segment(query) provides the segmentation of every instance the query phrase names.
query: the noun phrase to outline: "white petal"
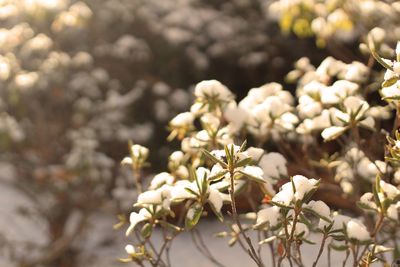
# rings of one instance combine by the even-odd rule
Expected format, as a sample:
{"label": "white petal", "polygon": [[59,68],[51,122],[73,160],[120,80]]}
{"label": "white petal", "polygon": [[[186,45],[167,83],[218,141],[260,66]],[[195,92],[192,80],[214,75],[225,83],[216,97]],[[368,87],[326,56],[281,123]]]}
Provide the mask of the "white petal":
{"label": "white petal", "polygon": [[322,136],[324,140],[328,141],[336,139],[338,137],[346,131],[347,129],[346,127],[336,126],[331,126],[333,127],[326,128],[326,129],[322,131],[321,136]]}

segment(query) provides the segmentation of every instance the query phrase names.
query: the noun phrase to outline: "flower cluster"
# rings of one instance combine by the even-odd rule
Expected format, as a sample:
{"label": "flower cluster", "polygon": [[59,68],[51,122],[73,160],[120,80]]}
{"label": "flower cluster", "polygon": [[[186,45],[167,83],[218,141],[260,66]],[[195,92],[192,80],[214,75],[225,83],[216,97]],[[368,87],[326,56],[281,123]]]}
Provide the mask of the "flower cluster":
{"label": "flower cluster", "polygon": [[[322,235],[319,251],[312,266],[317,266],[326,243],[329,249],[351,253],[355,264],[359,262],[370,263],[382,259],[378,254],[390,251],[393,244],[385,238],[386,234],[381,232],[383,225],[396,232],[399,203],[399,189],[390,183],[390,176],[397,171],[399,133],[394,140],[388,136],[390,156],[385,162],[381,157],[379,148],[370,149],[366,146],[383,138],[377,133],[376,126],[391,118],[391,106],[387,103],[369,101],[380,88],[365,92],[360,89],[370,86],[373,70],[360,62],[347,63],[328,57],[317,67],[312,66],[304,57],[295,64],[296,69],[287,74],[291,81],[297,83],[296,99],[278,83],[269,83],[257,88],[252,88],[244,98],[238,102],[228,88],[216,80],[202,81],[195,86],[193,104],[188,112],[180,113],[169,122],[170,140],[178,139],[181,143],[181,151],[176,151],[169,157],[168,172],[163,172],[154,176],[147,191],[139,194],[135,206],[142,209],[131,213],[127,234],[131,234],[140,224],[144,224],[141,233],[143,239],[139,246],[149,250],[145,257],[130,260],[151,263],[164,262],[163,255],[150,256],[155,253],[145,243],[152,238],[148,231],[158,224],[167,231],[165,241],[167,245],[182,231],[193,231],[200,219],[211,211],[220,221],[224,220],[224,205],[230,212],[230,232],[217,233],[219,237],[231,236],[229,245],[240,244],[258,266],[263,266],[263,262],[247,232],[256,231],[265,239],[258,239],[258,246],[269,245],[276,254],[271,256],[281,264],[302,265],[301,243],[315,244],[311,237],[315,233]],[[332,186],[342,194],[342,199],[354,203],[343,207],[350,209],[345,215],[331,207],[341,208],[339,203],[330,202],[329,193],[320,196],[318,192],[328,186]],[[250,197],[248,208],[253,211],[240,217],[238,206],[243,196]],[[246,149],[246,141],[239,146],[233,143],[244,138],[256,145]],[[171,226],[168,222],[168,216],[178,216],[178,220]],[[361,209],[365,210],[364,217],[360,217],[360,210],[355,207],[356,201]],[[310,179],[297,173],[323,178]]]}
{"label": "flower cluster", "polygon": [[396,22],[395,18],[400,9],[400,5],[396,1],[392,2],[387,2],[375,0],[349,1],[340,1],[330,0],[326,1],[314,0],[297,0],[293,1],[277,0],[266,4],[267,15],[278,21],[283,32],[288,33],[292,31],[299,37],[317,36],[317,45],[322,46],[327,45],[328,41],[333,39],[346,42],[350,42],[355,40],[359,37],[365,36],[372,28],[378,26],[395,33],[392,37],[392,41],[398,39],[398,31],[393,31],[396,27]]}

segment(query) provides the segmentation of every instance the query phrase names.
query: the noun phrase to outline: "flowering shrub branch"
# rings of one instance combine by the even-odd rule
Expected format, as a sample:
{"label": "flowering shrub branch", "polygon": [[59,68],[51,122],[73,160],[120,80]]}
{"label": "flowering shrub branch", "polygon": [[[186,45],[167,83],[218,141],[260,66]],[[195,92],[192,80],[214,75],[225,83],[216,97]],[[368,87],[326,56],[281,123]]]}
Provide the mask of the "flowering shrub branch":
{"label": "flowering shrub branch", "polygon": [[[377,261],[388,262],[381,254],[397,250],[397,241],[388,239],[388,233],[396,233],[400,191],[394,184],[400,183],[397,172],[400,158],[397,145],[400,134],[396,132],[395,139],[386,134],[388,140],[386,161],[380,160],[378,155],[385,151],[368,149],[368,145],[381,138],[376,126],[391,118],[391,103],[397,99],[382,97],[389,105],[382,105],[367,101],[371,97],[361,89],[367,86],[374,71],[360,62],[345,63],[328,57],[317,69],[305,59],[298,60],[294,71],[289,74],[297,84],[296,94],[298,102],[280,84],[272,83],[250,90],[247,96],[238,103],[227,87],[215,80],[203,81],[195,86],[195,100],[189,112],[179,114],[169,122],[170,140],[177,138],[181,143],[181,151],[174,152],[169,159],[170,172],[157,174],[150,183],[149,189],[138,196],[136,207],[141,207],[141,211],[131,213],[128,235],[137,231],[137,224],[145,222],[140,234],[150,240],[153,226],[176,228],[176,234],[165,235],[165,245],[183,231],[194,231],[201,218],[211,211],[220,221],[224,221],[223,206],[230,203],[232,219],[230,223],[230,231],[218,233],[217,237],[230,237],[229,246],[240,244],[257,266],[267,266],[260,251],[267,244],[270,250],[270,263],[274,266],[306,266],[302,254],[302,244],[319,246],[311,266],[320,264],[324,250],[328,248],[328,261],[331,265],[330,250],[344,251],[344,265],[352,259],[353,266],[368,266]],[[359,208],[343,213],[331,209],[317,193],[329,184],[338,185],[343,198],[357,202]],[[164,244],[157,259],[138,255],[133,261],[160,263]],[[250,213],[240,214],[244,207],[238,208],[238,204],[242,204],[244,195],[249,198],[247,209]],[[185,218],[185,222],[179,220],[169,225],[167,217],[174,217],[177,213]],[[247,139],[259,147],[247,147],[246,140],[239,146],[234,142]],[[324,150],[334,143],[334,152],[327,156]],[[213,263],[217,262],[210,253],[204,252]],[[388,66],[395,65],[387,60],[381,59]],[[381,92],[387,87],[391,83],[384,82]],[[321,178],[307,178],[301,173]],[[317,242],[312,235],[321,235]],[[373,57],[379,57],[372,49]],[[299,157],[299,153],[304,153],[304,158]],[[146,251],[146,246],[142,242],[142,248]],[[264,148],[269,148],[271,152],[267,153]],[[252,239],[256,234],[258,241]]]}

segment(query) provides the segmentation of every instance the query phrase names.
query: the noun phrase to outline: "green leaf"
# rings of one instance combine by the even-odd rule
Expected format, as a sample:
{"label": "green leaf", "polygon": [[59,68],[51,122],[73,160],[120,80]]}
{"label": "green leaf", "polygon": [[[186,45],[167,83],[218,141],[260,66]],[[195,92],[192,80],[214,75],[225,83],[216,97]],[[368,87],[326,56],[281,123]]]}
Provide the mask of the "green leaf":
{"label": "green leaf", "polygon": [[224,148],[228,164],[229,165],[231,165],[233,161],[233,154],[232,156],[229,150],[227,145],[225,145]]}
{"label": "green leaf", "polygon": [[397,82],[398,78],[397,77],[393,77],[388,80],[386,80],[382,83],[382,87],[387,87],[391,86]]}
{"label": "green leaf", "polygon": [[223,178],[224,175],[228,173],[228,170],[224,169],[226,170],[223,170],[219,172],[212,176],[209,176],[208,179],[210,181],[215,181],[220,179]]}
{"label": "green leaf", "polygon": [[293,193],[296,193],[296,188],[294,183],[293,178],[294,177],[290,176],[290,180],[292,187]]}
{"label": "green leaf", "polygon": [[260,183],[265,183],[267,182],[263,179],[260,179],[260,178],[247,173],[240,170],[238,172],[243,175],[250,179],[250,180]]}
{"label": "green leaf", "polygon": [[224,218],[221,212],[218,212],[215,207],[211,201],[208,201],[209,205],[211,209],[218,219],[219,221],[223,222]]}
{"label": "green leaf", "polygon": [[382,204],[379,197],[378,193],[380,190],[380,178],[379,173],[376,177],[376,179],[375,183],[372,187],[373,194],[374,198],[375,204],[383,210]]}
{"label": "green leaf", "polygon": [[201,194],[203,194],[208,191],[208,186],[209,186],[208,184],[207,175],[205,172],[204,174],[201,187]]}
{"label": "green leaf", "polygon": [[142,227],[141,232],[142,237],[146,239],[150,237],[152,233],[153,227],[153,225],[149,223],[147,223]]}
{"label": "green leaf", "polygon": [[305,203],[309,202],[314,194],[317,190],[318,188],[318,184],[315,186],[307,193],[305,195],[303,198],[303,203]]}
{"label": "green leaf", "polygon": [[306,243],[309,244],[314,245],[317,243],[310,240],[303,238],[301,240]]}
{"label": "green leaf", "polygon": [[185,228],[188,230],[192,229],[198,222],[202,214],[203,210],[203,206],[196,202],[190,207],[186,215],[185,222]]}
{"label": "green leaf", "polygon": [[289,210],[294,208],[293,207],[287,206],[280,203],[279,202],[269,201],[269,204],[277,206],[281,208]]}
{"label": "green leaf", "polygon": [[356,203],[359,208],[366,210],[370,210],[374,211],[376,210],[365,203],[363,203],[359,201]]}
{"label": "green leaf", "polygon": [[165,221],[160,221],[160,223],[159,221],[160,225],[166,228],[171,229],[177,232],[181,232],[183,229],[177,226],[172,224]]}
{"label": "green leaf", "polygon": [[334,250],[339,251],[345,251],[349,248],[345,245],[333,245],[332,243],[328,245],[330,246],[329,247]]}
{"label": "green leaf", "polygon": [[235,168],[243,167],[248,165],[252,162],[252,158],[250,157],[248,158],[243,159],[236,163],[235,164]]}
{"label": "green leaf", "polygon": [[239,152],[243,152],[246,148],[247,144],[247,140],[244,140],[240,147]]}
{"label": "green leaf", "polygon": [[303,210],[314,215],[315,216],[327,222],[331,223],[332,221],[328,218],[319,214],[313,210],[309,208],[305,207],[304,209],[303,207]]}
{"label": "green leaf", "polygon": [[188,192],[196,196],[197,197],[199,197],[199,194],[191,189],[187,187],[183,188]]}

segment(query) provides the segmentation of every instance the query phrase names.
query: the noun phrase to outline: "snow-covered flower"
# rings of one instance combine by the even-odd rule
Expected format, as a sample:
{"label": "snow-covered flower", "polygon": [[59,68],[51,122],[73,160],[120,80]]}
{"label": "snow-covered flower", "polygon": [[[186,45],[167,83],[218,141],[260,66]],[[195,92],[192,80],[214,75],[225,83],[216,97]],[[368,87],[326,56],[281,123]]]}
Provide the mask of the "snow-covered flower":
{"label": "snow-covered flower", "polygon": [[314,179],[309,179],[301,175],[296,175],[292,177],[292,182],[287,183],[282,186],[280,191],[272,198],[273,201],[279,203],[289,206],[292,201],[295,202],[298,200],[303,200],[304,196],[318,185],[319,181]]}
{"label": "snow-covered flower", "polygon": [[133,245],[129,244],[125,246],[125,250],[128,255],[132,255],[135,254],[135,249]]}
{"label": "snow-covered flower", "polygon": [[312,200],[305,206],[308,208],[312,210],[320,216],[325,218],[329,218],[330,216],[330,209],[324,202],[320,200],[316,201]]}
{"label": "snow-covered flower", "polygon": [[259,165],[262,169],[264,173],[264,177],[265,179],[276,180],[281,178],[282,177],[287,176],[287,166],[286,168],[287,163],[286,159],[279,153],[275,152],[271,152],[262,156],[259,162]]}
{"label": "snow-covered flower", "polygon": [[143,208],[137,213],[138,212],[133,212],[130,214],[130,218],[129,220],[130,224],[126,232],[127,237],[129,235],[130,235],[138,223],[148,220],[152,218],[152,214],[145,208]]}
{"label": "snow-covered flower", "polygon": [[160,205],[163,209],[167,209],[167,211],[170,207],[171,197],[171,187],[168,185],[164,184],[163,186],[154,190],[149,190],[139,194],[136,205],[146,207],[150,205]]}
{"label": "snow-covered flower", "polygon": [[[333,222],[332,224],[331,231],[342,230],[343,230],[343,224],[346,225],[351,219],[351,217],[340,214],[337,212],[333,212],[332,216],[329,217],[329,219]],[[330,225],[331,223],[325,220],[320,219],[318,227],[321,229]]]}
{"label": "snow-covered flower", "polygon": [[196,98],[195,103],[191,108],[191,112],[195,114],[199,114],[206,112],[211,112],[217,109],[221,111],[224,106],[228,103],[234,99],[234,95],[232,93],[227,87],[216,80],[206,80],[199,83],[195,86],[194,94]]}
{"label": "snow-covered flower", "polygon": [[347,234],[350,239],[354,239],[363,242],[361,241],[366,241],[370,239],[370,234],[367,229],[365,225],[360,221],[356,219],[352,219],[346,223],[346,230]]}
{"label": "snow-covered flower", "polygon": [[280,210],[277,206],[271,206],[273,207],[264,208],[257,212],[256,228],[257,227],[266,224],[271,228],[272,228],[279,224]]}
{"label": "snow-covered flower", "polygon": [[156,189],[160,187],[165,184],[170,185],[172,185],[174,181],[175,178],[169,173],[165,172],[162,172],[154,176],[150,184],[149,189],[152,190]]}
{"label": "snow-covered flower", "polygon": [[185,137],[186,133],[193,129],[193,122],[195,118],[195,117],[192,113],[188,112],[184,112],[177,115],[170,121],[169,126],[171,133],[169,137],[168,137],[170,141],[176,137],[177,137],[181,140]]}

